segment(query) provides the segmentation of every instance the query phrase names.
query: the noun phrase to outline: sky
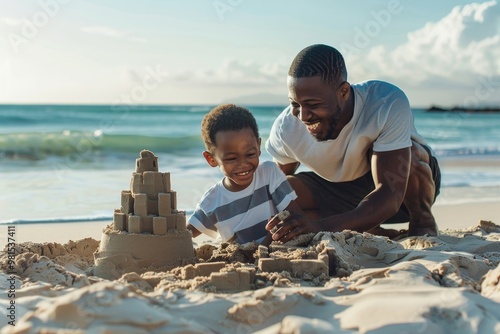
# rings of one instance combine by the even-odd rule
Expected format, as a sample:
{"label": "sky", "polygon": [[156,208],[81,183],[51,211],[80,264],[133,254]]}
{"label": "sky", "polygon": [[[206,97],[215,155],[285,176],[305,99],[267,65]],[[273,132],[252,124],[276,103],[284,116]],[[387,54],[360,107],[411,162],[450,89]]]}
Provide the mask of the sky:
{"label": "sky", "polygon": [[36,0],[12,1],[0,0],[0,104],[192,104],[211,105],[224,102],[248,104],[287,104],[286,78],[289,65],[299,51],[310,44],[329,44],[343,53],[347,65],[348,81],[352,83],[373,79],[389,81],[403,89],[414,107],[427,107],[431,105],[474,107],[500,105],[500,5],[497,1],[405,0],[312,1],[268,0],[107,0]]}

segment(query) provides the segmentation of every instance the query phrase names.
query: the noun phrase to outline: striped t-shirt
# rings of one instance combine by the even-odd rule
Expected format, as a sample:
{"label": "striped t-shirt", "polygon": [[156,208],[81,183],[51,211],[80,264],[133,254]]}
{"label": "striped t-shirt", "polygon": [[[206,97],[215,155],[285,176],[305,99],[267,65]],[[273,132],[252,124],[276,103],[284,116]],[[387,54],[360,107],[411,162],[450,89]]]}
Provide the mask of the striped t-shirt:
{"label": "striped t-shirt", "polygon": [[287,207],[297,196],[286,179],[285,175],[274,162],[267,161],[260,164],[256,170],[251,184],[244,190],[237,192],[231,192],[224,187],[222,180],[209,189],[203,196],[192,215],[188,220],[190,224],[201,232],[213,238],[220,236],[223,242],[231,240],[240,243],[255,241],[261,242],[267,233],[265,226],[270,218]]}

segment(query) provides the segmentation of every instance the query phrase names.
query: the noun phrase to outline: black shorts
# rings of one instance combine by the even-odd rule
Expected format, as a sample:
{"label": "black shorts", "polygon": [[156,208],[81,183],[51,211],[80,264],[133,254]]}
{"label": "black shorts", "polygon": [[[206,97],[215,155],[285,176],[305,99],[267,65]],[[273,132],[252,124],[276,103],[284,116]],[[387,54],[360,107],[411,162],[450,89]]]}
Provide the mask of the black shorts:
{"label": "black shorts", "polygon": [[[313,172],[302,172],[295,175],[300,179],[311,191],[315,197],[315,201],[318,203],[321,216],[326,217],[343,213],[350,211],[357,207],[363,198],[376,188],[370,171],[358,179],[345,182],[331,182],[324,179]],[[431,153],[430,149],[426,146],[422,145],[429,155],[430,161],[429,165],[432,171],[432,175],[435,185],[435,194],[434,201],[440,192],[441,178],[441,174],[437,159]],[[394,215],[383,223],[401,223],[409,221],[408,210],[403,203],[398,212]]]}

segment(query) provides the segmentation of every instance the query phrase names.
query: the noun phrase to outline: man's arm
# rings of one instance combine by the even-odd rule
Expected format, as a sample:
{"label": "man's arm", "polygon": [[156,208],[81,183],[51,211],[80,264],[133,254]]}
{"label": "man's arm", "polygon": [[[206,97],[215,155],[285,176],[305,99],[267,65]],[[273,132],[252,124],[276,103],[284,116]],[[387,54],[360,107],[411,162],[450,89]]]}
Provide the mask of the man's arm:
{"label": "man's arm", "polygon": [[[367,231],[379,225],[385,220],[394,215],[399,209],[404,198],[408,181],[410,166],[410,148],[404,148],[402,149],[385,152],[374,152],[372,156],[371,165],[372,173],[375,185],[375,189],[366,196],[354,210],[341,214],[329,217],[316,221],[309,221],[301,217],[287,219],[280,230],[273,235],[273,239],[285,242],[300,234],[323,231],[330,231],[334,232],[346,230]],[[268,224],[265,228],[269,230],[274,227],[273,224]]]}
{"label": "man's arm", "polygon": [[283,172],[286,175],[291,175],[295,174],[295,173],[298,168],[300,164],[299,162],[296,162],[288,164],[281,164],[277,162],[276,162],[279,167]]}
{"label": "man's arm", "polygon": [[410,169],[411,159],[411,147],[385,152],[374,152],[372,156],[371,163],[372,176],[376,188],[365,197],[354,211],[360,211],[360,218],[365,218],[360,221],[359,227],[355,230],[364,231],[377,226],[384,221],[397,213],[404,199],[407,187]]}

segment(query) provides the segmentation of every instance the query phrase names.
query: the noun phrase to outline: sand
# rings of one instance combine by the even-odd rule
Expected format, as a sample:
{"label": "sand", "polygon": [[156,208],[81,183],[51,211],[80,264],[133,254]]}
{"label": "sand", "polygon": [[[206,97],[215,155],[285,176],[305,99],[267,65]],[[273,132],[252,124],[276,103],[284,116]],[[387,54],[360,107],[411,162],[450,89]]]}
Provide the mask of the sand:
{"label": "sand", "polygon": [[[217,244],[196,240],[197,263],[162,272],[128,273],[115,280],[106,280],[93,275],[94,253],[98,247],[101,231],[108,223],[102,222],[49,226],[45,224],[17,227],[16,258],[9,269],[9,254],[4,251],[1,256],[0,284],[5,292],[14,291],[13,299],[4,292],[0,300],[3,322],[2,333],[172,333],[489,333],[500,333],[500,226],[468,216],[472,212],[487,219],[496,219],[498,212],[496,203],[442,208],[434,210],[442,231],[438,237],[412,237],[394,241],[383,237],[346,231],[339,233],[322,233],[304,236],[299,244],[273,244],[268,248],[251,243],[243,245]],[[454,215],[475,219],[465,228],[454,221]],[[8,324],[11,301],[15,302],[15,327]],[[64,231],[58,240],[55,230]],[[443,210],[441,221],[439,210]]]}

